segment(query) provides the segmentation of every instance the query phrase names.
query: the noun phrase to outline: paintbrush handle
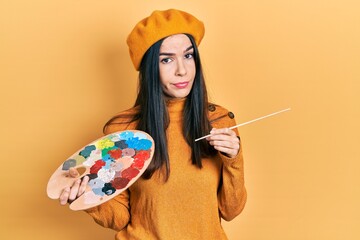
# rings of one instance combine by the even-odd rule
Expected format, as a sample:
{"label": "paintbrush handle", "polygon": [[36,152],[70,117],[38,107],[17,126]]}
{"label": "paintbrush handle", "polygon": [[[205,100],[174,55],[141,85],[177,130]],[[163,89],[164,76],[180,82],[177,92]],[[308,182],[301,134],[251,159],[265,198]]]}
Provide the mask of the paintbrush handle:
{"label": "paintbrush handle", "polygon": [[262,120],[262,119],[270,117],[283,112],[291,110],[291,108],[289,108],[276,112],[272,113],[265,116],[260,117],[246,122],[230,127],[229,129],[233,129],[238,127],[246,125],[256,121]]}
{"label": "paintbrush handle", "polygon": [[[288,109],[284,109],[280,111],[279,111],[263,116],[246,122],[230,127],[229,128],[229,129],[233,129],[239,127],[252,123],[256,121],[262,120],[262,119],[270,117],[275,115],[281,113],[291,110],[291,108],[286,108]],[[210,134],[207,135],[196,139],[195,138],[195,142],[201,140],[210,136],[212,135]]]}

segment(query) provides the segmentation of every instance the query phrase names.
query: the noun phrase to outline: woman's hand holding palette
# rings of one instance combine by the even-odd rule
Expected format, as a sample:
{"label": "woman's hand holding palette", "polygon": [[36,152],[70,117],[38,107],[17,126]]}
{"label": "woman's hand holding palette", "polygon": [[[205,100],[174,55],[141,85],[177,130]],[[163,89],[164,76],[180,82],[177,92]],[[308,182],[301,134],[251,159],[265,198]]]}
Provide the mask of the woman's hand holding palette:
{"label": "woman's hand holding palette", "polygon": [[[47,187],[47,193],[50,198],[54,199],[58,199],[64,188],[72,186],[76,180],[85,176],[90,177],[84,194],[83,194],[70,204],[71,210],[84,210],[101,204],[116,196],[129,187],[142,175],[148,166],[152,159],[154,151],[154,142],[150,135],[144,132],[135,130],[128,130],[107,135],[94,141],[78,151],[68,159],[54,172],[49,181]],[[69,176],[69,168],[76,168],[80,174],[78,178],[73,178]]]}

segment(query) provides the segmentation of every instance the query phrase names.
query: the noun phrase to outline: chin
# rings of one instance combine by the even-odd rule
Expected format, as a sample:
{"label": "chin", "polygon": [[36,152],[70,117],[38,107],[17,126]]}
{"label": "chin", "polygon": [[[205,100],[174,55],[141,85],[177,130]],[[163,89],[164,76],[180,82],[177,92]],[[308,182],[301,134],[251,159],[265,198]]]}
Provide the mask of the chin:
{"label": "chin", "polygon": [[165,96],[169,98],[185,98],[189,95],[190,91],[186,90],[187,91],[182,90],[182,91],[177,90],[177,91],[168,92],[164,92]]}
{"label": "chin", "polygon": [[172,97],[175,98],[185,98],[189,95],[189,91],[188,91],[184,93],[178,93],[172,94]]}

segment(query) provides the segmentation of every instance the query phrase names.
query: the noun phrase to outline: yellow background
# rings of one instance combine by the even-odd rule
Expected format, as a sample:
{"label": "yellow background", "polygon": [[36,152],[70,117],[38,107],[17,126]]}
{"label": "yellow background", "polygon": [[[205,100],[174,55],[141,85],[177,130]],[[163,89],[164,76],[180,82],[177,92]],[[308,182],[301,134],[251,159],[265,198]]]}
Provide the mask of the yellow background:
{"label": "yellow background", "polygon": [[45,188],[50,175],[64,160],[85,144],[101,136],[102,125],[115,113],[131,106],[136,94],[136,74],[130,61],[125,39],[135,23],[156,9],[178,8],[192,13],[206,23],[206,34],[200,48],[211,99],[234,112],[239,123],[289,107],[292,111],[240,128],[244,148],[246,182],[249,198],[244,212],[234,220],[223,225],[231,240],[243,239],[248,240],[360,239],[360,233],[360,161],[359,146],[360,126],[360,2],[355,0],[280,0],[230,1],[120,0],[77,0],[47,1],[3,0],[0,4],[0,40],[1,172],[0,239],[89,239],[113,239],[114,232],[99,226],[83,212],[74,212],[47,198]]}

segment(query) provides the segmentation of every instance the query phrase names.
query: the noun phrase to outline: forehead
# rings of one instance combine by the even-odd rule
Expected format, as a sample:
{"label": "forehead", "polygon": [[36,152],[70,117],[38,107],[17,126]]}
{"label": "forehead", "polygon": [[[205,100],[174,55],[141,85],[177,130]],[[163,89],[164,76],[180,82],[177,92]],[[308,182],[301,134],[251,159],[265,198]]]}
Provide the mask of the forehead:
{"label": "forehead", "polygon": [[172,35],[164,39],[160,48],[160,51],[177,50],[184,50],[191,46],[192,46],[191,42],[188,36],[184,34],[174,34],[176,35]]}

